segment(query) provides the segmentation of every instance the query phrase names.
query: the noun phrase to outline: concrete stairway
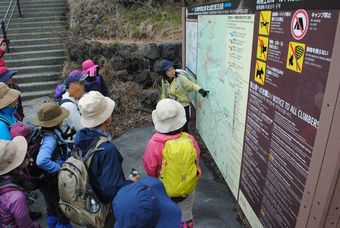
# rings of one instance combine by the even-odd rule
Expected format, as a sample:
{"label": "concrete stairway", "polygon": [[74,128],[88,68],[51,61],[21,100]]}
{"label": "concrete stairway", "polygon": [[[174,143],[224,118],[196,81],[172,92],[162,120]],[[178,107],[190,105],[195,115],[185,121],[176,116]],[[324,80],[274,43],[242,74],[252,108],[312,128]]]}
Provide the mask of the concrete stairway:
{"label": "concrete stairway", "polygon": [[[10,49],[10,53],[6,54],[5,58],[8,68],[19,71],[13,78],[19,83],[22,92],[22,99],[26,101],[45,96],[49,96],[53,93],[65,59],[65,55],[63,45],[63,38],[66,34],[67,20],[65,16],[66,8],[66,0],[22,0],[20,1],[23,18],[20,18],[17,9],[10,25],[7,35],[11,42]],[[0,19],[5,14],[9,0],[0,0]]]}

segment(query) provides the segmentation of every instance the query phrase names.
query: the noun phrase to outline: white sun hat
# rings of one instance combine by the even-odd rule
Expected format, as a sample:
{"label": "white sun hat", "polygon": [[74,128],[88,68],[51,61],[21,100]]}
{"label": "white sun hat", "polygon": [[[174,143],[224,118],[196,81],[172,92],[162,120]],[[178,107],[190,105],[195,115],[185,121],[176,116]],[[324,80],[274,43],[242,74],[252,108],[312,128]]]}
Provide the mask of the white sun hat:
{"label": "white sun hat", "polygon": [[80,111],[82,115],[81,118],[81,125],[87,128],[91,128],[96,127],[105,122],[112,114],[115,106],[115,102],[111,99],[108,97],[103,96],[100,92],[96,91],[91,91],[88,93],[83,95],[78,104],[79,108]]}
{"label": "white sun hat", "polygon": [[21,165],[24,160],[26,156],[27,148],[27,144],[26,139],[22,136],[17,136],[11,141],[4,140],[0,140],[0,176],[8,173],[16,168]]}
{"label": "white sun hat", "polygon": [[166,133],[174,131],[179,129],[184,126],[187,120],[186,121],[186,116],[184,107],[178,102],[174,100],[170,99],[162,99],[162,100],[158,102],[156,108],[152,113],[152,119],[156,130],[161,133]]}

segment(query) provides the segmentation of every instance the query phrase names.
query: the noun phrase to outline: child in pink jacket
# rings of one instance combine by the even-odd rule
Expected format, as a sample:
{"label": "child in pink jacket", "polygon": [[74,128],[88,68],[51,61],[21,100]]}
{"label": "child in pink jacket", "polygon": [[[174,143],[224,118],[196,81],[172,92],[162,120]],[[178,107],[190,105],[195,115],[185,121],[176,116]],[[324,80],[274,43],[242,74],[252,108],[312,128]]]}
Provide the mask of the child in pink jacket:
{"label": "child in pink jacket", "polygon": [[[153,111],[152,116],[153,122],[155,126],[156,132],[149,141],[146,147],[143,157],[143,164],[146,171],[147,175],[159,178],[160,176],[162,165],[162,154],[166,141],[177,138],[181,137],[182,129],[186,122],[186,118],[185,111],[182,105],[176,101],[171,99],[164,99],[157,103],[156,110]],[[192,209],[194,196],[194,192],[185,197],[174,197],[171,199],[180,206],[182,210],[182,227],[193,227],[193,220]],[[200,149],[197,142],[193,136],[189,134],[189,136],[197,153],[197,165],[200,157]]]}

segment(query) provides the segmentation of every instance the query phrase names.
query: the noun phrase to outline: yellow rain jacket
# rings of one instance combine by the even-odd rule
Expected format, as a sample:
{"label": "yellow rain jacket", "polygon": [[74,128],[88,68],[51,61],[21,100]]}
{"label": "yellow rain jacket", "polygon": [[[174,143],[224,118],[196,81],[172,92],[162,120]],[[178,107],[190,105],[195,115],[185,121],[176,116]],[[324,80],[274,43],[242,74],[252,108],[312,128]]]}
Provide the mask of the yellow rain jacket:
{"label": "yellow rain jacket", "polygon": [[[183,105],[185,107],[190,105],[190,101],[188,95],[189,92],[192,91],[198,92],[201,88],[200,86],[192,82],[184,76],[178,75],[173,79],[171,83],[170,84],[168,80],[162,80],[162,92],[161,99],[169,98],[177,101]],[[181,85],[177,85],[179,81]]]}

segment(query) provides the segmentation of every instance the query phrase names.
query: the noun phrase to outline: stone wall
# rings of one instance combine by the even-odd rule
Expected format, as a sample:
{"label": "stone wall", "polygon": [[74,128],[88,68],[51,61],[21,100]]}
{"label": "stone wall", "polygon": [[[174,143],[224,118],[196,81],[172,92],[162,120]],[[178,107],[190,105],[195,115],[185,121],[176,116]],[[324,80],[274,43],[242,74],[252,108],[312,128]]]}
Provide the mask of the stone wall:
{"label": "stone wall", "polygon": [[163,60],[167,59],[174,62],[177,67],[181,67],[182,50],[180,42],[147,43],[139,44],[134,43],[132,44],[112,42],[95,42],[74,40],[67,43],[66,47],[68,60],[75,63],[79,66],[83,61],[89,58],[93,60],[102,67],[102,72],[105,68],[106,75],[104,74],[105,79],[108,84],[112,83],[113,80],[118,80],[125,83],[129,83],[133,82],[139,84],[141,89],[138,98],[141,107],[151,109],[155,107],[155,105],[159,98],[161,64]]}

